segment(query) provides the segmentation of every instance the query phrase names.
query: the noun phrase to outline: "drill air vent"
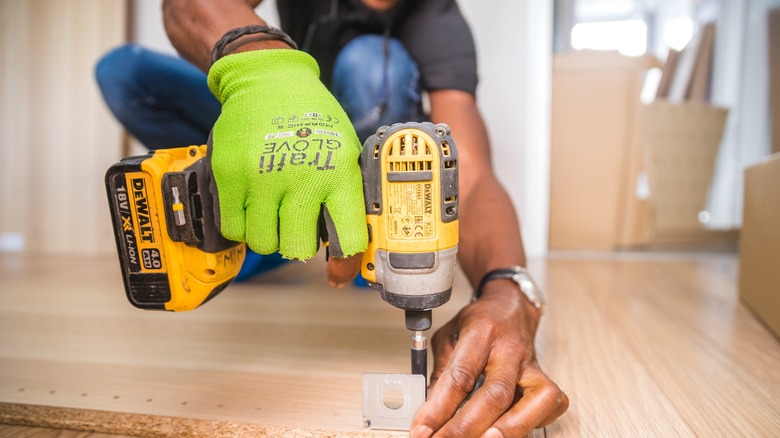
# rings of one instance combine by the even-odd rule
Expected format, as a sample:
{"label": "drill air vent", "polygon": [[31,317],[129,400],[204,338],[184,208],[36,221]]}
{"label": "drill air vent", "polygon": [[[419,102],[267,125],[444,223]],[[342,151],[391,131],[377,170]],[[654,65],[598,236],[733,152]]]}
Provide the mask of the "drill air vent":
{"label": "drill air vent", "polygon": [[387,153],[388,181],[429,181],[433,178],[432,171],[434,159],[432,145],[424,138],[416,132],[407,132],[405,135],[399,136],[393,140]]}

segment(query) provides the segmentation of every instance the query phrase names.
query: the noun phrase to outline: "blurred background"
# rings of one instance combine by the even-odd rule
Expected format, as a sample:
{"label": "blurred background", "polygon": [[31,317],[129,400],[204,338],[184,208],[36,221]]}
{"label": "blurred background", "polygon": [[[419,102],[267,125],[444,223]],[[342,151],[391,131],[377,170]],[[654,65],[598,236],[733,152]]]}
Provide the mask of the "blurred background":
{"label": "blurred background", "polygon": [[[480,80],[478,98],[492,138],[494,163],[519,212],[529,255],[542,256],[551,251],[609,251],[663,247],[686,248],[718,242],[735,251],[743,221],[744,170],[780,150],[777,111],[780,75],[778,0],[563,0],[551,1],[459,0],[477,42]],[[115,46],[131,40],[161,51],[173,52],[162,27],[160,0],[0,0],[0,83],[2,99],[0,110],[0,253],[112,255],[115,251],[102,178],[106,169],[123,155],[144,152],[110,116],[95,86],[93,68],[100,56]],[[273,0],[264,1],[258,12],[273,24],[278,24]]]}

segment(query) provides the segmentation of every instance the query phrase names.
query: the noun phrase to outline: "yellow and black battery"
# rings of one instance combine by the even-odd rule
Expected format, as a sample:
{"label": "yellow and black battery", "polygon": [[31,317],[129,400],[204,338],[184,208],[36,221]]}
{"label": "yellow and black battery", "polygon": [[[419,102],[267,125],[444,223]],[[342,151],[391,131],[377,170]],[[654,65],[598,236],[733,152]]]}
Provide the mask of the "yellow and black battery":
{"label": "yellow and black battery", "polygon": [[245,257],[245,244],[226,240],[216,228],[213,214],[214,200],[210,190],[211,174],[208,170],[205,145],[153,151],[146,155],[126,158],[108,169],[105,180],[122,275],[128,300],[137,308],[176,311],[191,310],[206,302],[224,289],[238,273]]}

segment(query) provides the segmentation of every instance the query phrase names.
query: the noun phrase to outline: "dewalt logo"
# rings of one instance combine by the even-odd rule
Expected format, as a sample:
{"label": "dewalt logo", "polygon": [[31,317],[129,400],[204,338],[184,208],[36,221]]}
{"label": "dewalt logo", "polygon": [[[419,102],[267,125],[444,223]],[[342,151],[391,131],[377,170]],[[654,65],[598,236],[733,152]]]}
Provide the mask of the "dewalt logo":
{"label": "dewalt logo", "polygon": [[433,214],[432,195],[432,184],[425,184],[424,199],[424,211],[426,215]]}
{"label": "dewalt logo", "polygon": [[146,187],[146,183],[144,178],[133,178],[131,182],[132,198],[135,210],[137,229],[137,235],[141,242],[154,243],[155,241]]}

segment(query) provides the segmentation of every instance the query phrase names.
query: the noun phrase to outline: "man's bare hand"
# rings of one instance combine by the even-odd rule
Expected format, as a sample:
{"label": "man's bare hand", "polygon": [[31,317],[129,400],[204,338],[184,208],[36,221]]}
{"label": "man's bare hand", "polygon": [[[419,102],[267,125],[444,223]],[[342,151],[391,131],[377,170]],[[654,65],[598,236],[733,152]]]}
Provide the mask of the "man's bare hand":
{"label": "man's bare hand", "polygon": [[[467,437],[523,437],[534,429],[551,423],[566,411],[570,400],[553,381],[542,372],[535,357],[533,342],[540,314],[520,293],[515,284],[505,280],[496,280],[487,285],[481,298],[461,310],[458,315],[433,335],[434,368],[432,372],[428,400],[418,413],[411,427],[410,437],[448,436]],[[483,373],[485,382],[462,407],[458,409],[471,392]]]}

